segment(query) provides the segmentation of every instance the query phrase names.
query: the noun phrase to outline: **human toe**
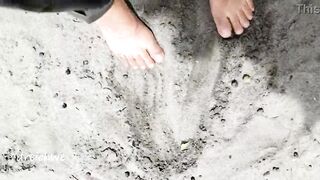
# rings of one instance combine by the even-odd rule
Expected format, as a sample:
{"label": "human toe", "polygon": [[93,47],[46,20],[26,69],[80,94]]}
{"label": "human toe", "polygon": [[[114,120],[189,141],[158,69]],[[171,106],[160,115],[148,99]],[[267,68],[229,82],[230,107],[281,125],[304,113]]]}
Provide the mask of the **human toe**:
{"label": "human toe", "polygon": [[250,23],[246,16],[242,10],[241,9],[238,13],[238,17],[241,25],[243,26],[241,27],[248,28],[250,24]]}
{"label": "human toe", "polygon": [[164,61],[164,52],[163,50],[155,39],[154,37],[147,45],[146,49],[150,56],[155,62],[160,63]]}
{"label": "human toe", "polygon": [[117,59],[118,58],[125,68],[128,68],[129,66],[127,58],[123,55],[116,55]]}
{"label": "human toe", "polygon": [[243,7],[242,5],[242,9],[247,18],[247,19],[252,20],[253,16],[253,11],[252,10],[247,3],[244,3]]}
{"label": "human toe", "polygon": [[144,61],[148,68],[152,69],[153,68],[154,68],[155,61],[153,59],[150,55],[146,50],[144,50],[141,55],[141,56],[144,60]]}
{"label": "human toe", "polygon": [[136,63],[140,69],[145,70],[146,68],[145,62],[144,61],[140,55],[136,55],[138,56],[134,56],[136,57],[134,58]]}
{"label": "human toe", "polygon": [[231,25],[227,17],[214,17],[215,22],[217,27],[218,33],[224,38],[229,38],[232,34],[232,30]]}
{"label": "human toe", "polygon": [[230,18],[231,23],[233,27],[235,33],[238,35],[242,34],[244,30],[240,23],[240,21],[238,17],[236,16],[234,16]]}
{"label": "human toe", "polygon": [[253,0],[247,0],[248,5],[253,12],[255,9],[254,5]]}
{"label": "human toe", "polygon": [[128,58],[127,56],[128,65],[129,63],[130,67],[134,68],[132,69],[137,69],[138,67],[137,63],[134,58],[134,57],[129,56]]}

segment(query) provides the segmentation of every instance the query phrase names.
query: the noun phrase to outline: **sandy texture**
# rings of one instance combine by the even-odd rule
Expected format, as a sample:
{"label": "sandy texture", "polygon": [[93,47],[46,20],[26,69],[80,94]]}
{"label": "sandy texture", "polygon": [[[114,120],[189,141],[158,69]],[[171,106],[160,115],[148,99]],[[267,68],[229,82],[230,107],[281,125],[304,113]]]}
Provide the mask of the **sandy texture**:
{"label": "sandy texture", "polygon": [[[223,40],[217,36],[207,1],[169,0],[133,1],[137,12],[153,30],[166,52],[166,63],[148,72],[126,70],[111,56],[101,35],[95,26],[90,26],[64,13],[41,15],[19,11],[1,9],[0,20],[0,180],[67,180],[117,180],[134,179],[157,180],[168,179],[172,180],[279,179],[317,179],[320,175],[320,102],[320,48],[320,14],[309,15],[299,14],[296,5],[298,0],[257,0],[255,20],[244,35],[228,40]],[[317,4],[315,0],[308,3]]]}

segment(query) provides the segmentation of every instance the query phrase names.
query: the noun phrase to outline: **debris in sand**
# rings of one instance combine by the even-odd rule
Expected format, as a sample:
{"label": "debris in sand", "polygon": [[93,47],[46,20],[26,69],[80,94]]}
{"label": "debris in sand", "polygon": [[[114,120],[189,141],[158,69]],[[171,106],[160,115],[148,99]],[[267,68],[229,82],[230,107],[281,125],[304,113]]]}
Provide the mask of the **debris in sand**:
{"label": "debris in sand", "polygon": [[67,108],[67,104],[65,103],[63,103],[62,107],[65,108]]}
{"label": "debris in sand", "polygon": [[199,127],[200,130],[203,131],[207,131],[206,127],[202,124],[200,124]]}
{"label": "debris in sand", "polygon": [[270,171],[266,171],[263,175],[264,176],[270,175]]}
{"label": "debris in sand", "polygon": [[70,68],[67,68],[66,73],[68,75],[72,74],[71,73],[71,72]]}
{"label": "debris in sand", "polygon": [[258,108],[257,112],[260,113],[264,113],[264,109],[262,108]]}
{"label": "debris in sand", "polygon": [[88,60],[84,60],[83,63],[83,65],[88,65],[89,63],[89,61]]}
{"label": "debris in sand", "polygon": [[44,52],[40,52],[39,55],[40,57],[44,57],[45,53]]}
{"label": "debris in sand", "polygon": [[279,171],[281,169],[278,167],[273,167],[274,172],[275,171]]}
{"label": "debris in sand", "polygon": [[238,81],[234,79],[233,81],[232,79],[231,85],[234,87],[238,87]]}
{"label": "debris in sand", "polygon": [[246,83],[250,83],[251,81],[251,76],[247,74],[244,74],[243,77],[243,81]]}
{"label": "debris in sand", "polygon": [[130,172],[128,171],[126,171],[125,174],[126,177],[129,177],[130,176]]}
{"label": "debris in sand", "polygon": [[182,151],[187,150],[190,144],[188,141],[182,141],[180,147],[181,152]]}

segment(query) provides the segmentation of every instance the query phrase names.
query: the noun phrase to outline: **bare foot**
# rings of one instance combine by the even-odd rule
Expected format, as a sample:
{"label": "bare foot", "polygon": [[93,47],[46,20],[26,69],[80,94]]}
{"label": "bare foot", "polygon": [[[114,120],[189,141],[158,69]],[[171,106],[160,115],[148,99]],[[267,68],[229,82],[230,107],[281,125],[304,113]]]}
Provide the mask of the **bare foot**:
{"label": "bare foot", "polygon": [[156,63],[161,63],[164,58],[164,52],[158,43],[153,34],[131,11],[128,7],[124,0],[115,0],[113,5],[105,15],[96,21],[96,22],[101,29],[104,36],[111,50],[118,56],[126,66],[130,65],[133,69],[142,68],[140,69],[153,68]]}
{"label": "bare foot", "polygon": [[219,33],[223,38],[227,38],[231,37],[232,33],[232,30],[238,35],[242,34],[245,28],[249,27],[250,23],[250,20],[252,20],[253,16],[254,7],[253,0],[210,0],[211,10]]}

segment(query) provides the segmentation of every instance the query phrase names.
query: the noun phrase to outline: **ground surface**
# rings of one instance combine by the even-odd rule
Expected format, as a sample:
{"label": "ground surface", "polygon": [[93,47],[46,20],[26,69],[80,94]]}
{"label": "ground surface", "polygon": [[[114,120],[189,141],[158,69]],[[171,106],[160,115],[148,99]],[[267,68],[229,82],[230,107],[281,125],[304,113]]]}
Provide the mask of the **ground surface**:
{"label": "ground surface", "polygon": [[[97,28],[86,24],[64,13],[41,15],[19,11],[1,9],[0,22],[0,180],[63,180],[67,179],[80,180],[170,179],[174,180],[191,179],[215,180],[238,179],[318,179],[320,175],[320,80],[320,14],[299,14],[296,5],[301,1],[293,0],[257,0],[255,20],[244,35],[228,40],[221,39],[217,36],[206,1],[175,0],[132,2],[138,13],[154,31],[166,52],[166,63],[148,72],[125,70],[111,55]],[[316,0],[307,2],[319,5]]]}

